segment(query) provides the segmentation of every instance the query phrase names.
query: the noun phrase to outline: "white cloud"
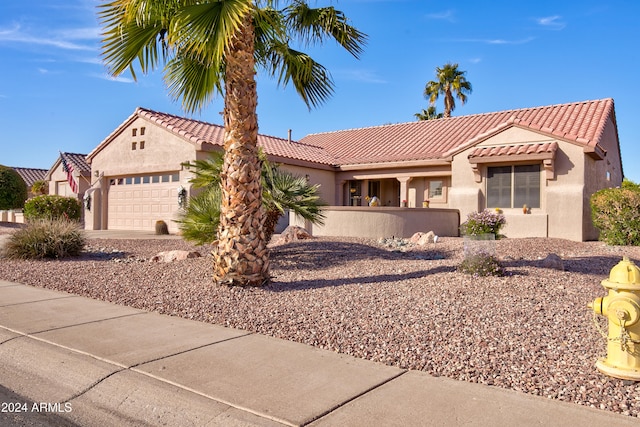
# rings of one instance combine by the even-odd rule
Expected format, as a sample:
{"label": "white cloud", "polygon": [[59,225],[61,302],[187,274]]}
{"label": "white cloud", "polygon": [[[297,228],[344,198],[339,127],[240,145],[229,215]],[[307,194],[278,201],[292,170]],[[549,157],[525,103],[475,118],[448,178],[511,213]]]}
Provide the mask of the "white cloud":
{"label": "white cloud", "polygon": [[469,62],[473,64],[481,63],[482,59],[478,57],[475,58],[473,58],[469,59]]}
{"label": "white cloud", "polygon": [[515,40],[499,39],[453,39],[449,41],[458,42],[481,43],[487,44],[500,45],[517,45],[529,43],[535,39],[534,37],[527,37],[527,38]]}
{"label": "white cloud", "polygon": [[102,73],[100,74],[91,74],[90,76],[92,77],[110,81],[121,83],[135,83],[135,80],[132,78],[120,76],[114,77],[107,74]]}
{"label": "white cloud", "polygon": [[455,22],[455,12],[452,10],[446,10],[446,11],[430,13],[425,16],[429,19],[438,20],[443,20],[451,22]]}
{"label": "white cloud", "polygon": [[[0,29],[0,43],[26,44],[28,45],[47,46],[65,50],[94,50],[95,47],[77,43],[73,40],[84,40],[88,39],[87,35],[92,34],[86,30],[65,30],[48,34],[43,34],[33,35],[26,31],[19,25],[14,25],[13,27]],[[79,37],[82,33],[85,37]]]}
{"label": "white cloud", "polygon": [[536,22],[541,26],[556,30],[560,30],[566,27],[566,23],[561,20],[561,16],[557,15],[545,17],[540,18],[536,18]]}

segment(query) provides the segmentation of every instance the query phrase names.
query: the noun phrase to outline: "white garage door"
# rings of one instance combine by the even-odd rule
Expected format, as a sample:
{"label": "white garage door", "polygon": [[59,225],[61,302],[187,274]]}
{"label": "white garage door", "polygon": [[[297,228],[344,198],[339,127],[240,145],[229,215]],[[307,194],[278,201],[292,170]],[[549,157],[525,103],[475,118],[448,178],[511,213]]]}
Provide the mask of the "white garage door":
{"label": "white garage door", "polygon": [[171,220],[175,220],[179,209],[178,202],[179,173],[167,173],[163,174],[111,178],[108,196],[108,229],[129,230],[146,230],[151,231],[155,230],[155,222],[163,219],[171,229],[175,229],[175,223]]}

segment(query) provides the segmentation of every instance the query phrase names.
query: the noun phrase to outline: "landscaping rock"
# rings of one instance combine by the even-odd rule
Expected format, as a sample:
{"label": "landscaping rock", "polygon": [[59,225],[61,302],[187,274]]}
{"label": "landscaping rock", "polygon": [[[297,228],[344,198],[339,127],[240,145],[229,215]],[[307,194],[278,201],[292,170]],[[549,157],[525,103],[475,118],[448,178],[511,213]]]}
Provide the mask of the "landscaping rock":
{"label": "landscaping rock", "polygon": [[173,250],[171,251],[164,251],[159,253],[150,259],[150,261],[155,262],[167,262],[181,261],[190,258],[194,258],[201,257],[200,253],[196,251]]}
{"label": "landscaping rock", "polygon": [[312,239],[314,237],[304,229],[300,227],[296,226],[289,226],[281,233],[277,243],[280,244],[288,243],[293,241],[304,240]]}
{"label": "landscaping rock", "polygon": [[550,253],[548,256],[540,261],[540,266],[543,268],[548,268],[563,271],[565,270],[564,263],[561,257],[554,253]]}

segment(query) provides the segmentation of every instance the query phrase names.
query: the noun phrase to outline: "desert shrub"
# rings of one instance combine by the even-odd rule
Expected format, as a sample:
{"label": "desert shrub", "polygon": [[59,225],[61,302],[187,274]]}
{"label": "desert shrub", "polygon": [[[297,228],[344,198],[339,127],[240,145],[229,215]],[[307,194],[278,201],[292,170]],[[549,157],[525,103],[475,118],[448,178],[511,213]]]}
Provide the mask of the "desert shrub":
{"label": "desert shrub", "polygon": [[8,258],[17,259],[34,259],[53,258],[57,259],[79,255],[85,245],[85,237],[77,222],[60,219],[40,219],[28,223],[26,227],[18,230],[11,235],[4,246],[3,255]]}
{"label": "desert shrub", "polygon": [[590,201],[592,218],[594,226],[600,230],[600,239],[611,245],[640,245],[640,189],[630,186],[623,188],[613,188],[600,190],[592,195]]}
{"label": "desert shrub", "polygon": [[506,220],[503,214],[498,212],[484,209],[486,210],[470,213],[467,217],[467,221],[461,224],[460,231],[464,235],[494,234],[497,239],[499,236],[499,232],[506,223]]}
{"label": "desert shrub", "polygon": [[169,233],[168,226],[166,222],[162,220],[158,220],[155,224],[155,234],[158,235],[168,235]]}
{"label": "desert shrub", "polygon": [[19,209],[23,207],[28,194],[27,185],[18,173],[14,169],[0,165],[0,210]]}
{"label": "desert shrub", "polygon": [[458,267],[458,271],[463,273],[481,277],[490,276],[504,276],[504,270],[500,263],[494,256],[483,254],[477,254],[466,257]]}
{"label": "desert shrub", "polygon": [[24,218],[28,221],[43,219],[64,219],[72,221],[79,221],[81,218],[81,205],[79,201],[72,197],[66,197],[55,195],[41,195],[32,198],[27,201],[24,206]]}

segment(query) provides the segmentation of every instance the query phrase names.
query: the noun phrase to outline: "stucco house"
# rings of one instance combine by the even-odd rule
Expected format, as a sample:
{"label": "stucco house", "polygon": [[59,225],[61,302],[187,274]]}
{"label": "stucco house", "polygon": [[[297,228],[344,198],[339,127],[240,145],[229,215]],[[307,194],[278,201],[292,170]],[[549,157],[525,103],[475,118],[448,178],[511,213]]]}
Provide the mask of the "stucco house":
{"label": "stucco house", "polygon": [[21,177],[25,183],[27,187],[28,191],[28,197],[31,197],[35,195],[31,191],[33,184],[38,181],[46,181],[46,175],[49,170],[43,169],[34,168],[12,167]]}
{"label": "stucco house", "polygon": [[[623,174],[613,99],[604,99],[564,104],[314,134],[298,140],[260,135],[258,141],[271,160],[321,186],[321,196],[330,206],[326,214],[344,216],[347,211],[393,215],[407,222],[406,212],[422,216],[455,210],[463,221],[468,213],[486,208],[503,210],[508,223],[504,233],[509,237],[557,237],[580,241],[598,238],[598,231],[591,225],[589,196],[598,189],[621,185]],[[87,192],[93,200],[92,208],[85,218],[86,227],[92,229],[152,229],[156,219],[165,220],[173,232],[178,228],[172,222],[179,210],[178,192],[183,189],[190,194],[190,172],[181,166],[182,162],[205,158],[211,150],[221,150],[224,130],[218,125],[139,108],[87,156],[95,183]],[[381,207],[369,208],[365,202],[368,196],[377,196]],[[315,229],[329,235],[331,230]],[[374,219],[368,227],[377,227]]]}
{"label": "stucco house", "polygon": [[86,160],[86,154],[62,152],[60,154],[46,174],[45,178],[49,183],[49,194],[77,198],[82,201],[84,195],[87,189],[92,186],[91,177],[91,168]]}

